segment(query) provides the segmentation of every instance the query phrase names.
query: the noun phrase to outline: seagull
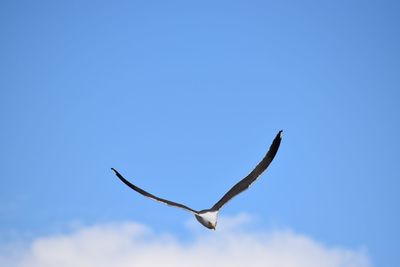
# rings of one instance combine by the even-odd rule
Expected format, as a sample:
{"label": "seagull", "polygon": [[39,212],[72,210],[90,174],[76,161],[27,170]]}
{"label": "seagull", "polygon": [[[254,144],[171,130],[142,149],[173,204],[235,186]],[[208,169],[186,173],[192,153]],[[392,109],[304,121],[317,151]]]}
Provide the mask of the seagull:
{"label": "seagull", "polygon": [[219,201],[214,204],[212,208],[198,211],[179,203],[164,199],[156,196],[136,186],[127,180],[115,169],[111,168],[119,179],[130,188],[146,197],[150,198],[156,201],[175,207],[183,209],[193,214],[198,221],[204,226],[209,229],[215,230],[216,229],[218,214],[219,210],[228,202],[236,196],[250,187],[267,168],[275,157],[282,139],[282,130],[280,130],[274,139],[267,153],[261,161],[249,174],[231,188]]}

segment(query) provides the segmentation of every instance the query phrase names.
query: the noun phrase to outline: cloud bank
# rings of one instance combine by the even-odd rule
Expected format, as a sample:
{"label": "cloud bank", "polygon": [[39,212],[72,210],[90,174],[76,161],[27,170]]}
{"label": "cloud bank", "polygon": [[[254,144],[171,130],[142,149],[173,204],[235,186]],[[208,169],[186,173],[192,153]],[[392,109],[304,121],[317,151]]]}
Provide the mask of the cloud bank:
{"label": "cloud bank", "polygon": [[241,216],[234,218],[226,218],[221,222],[220,229],[226,226],[224,230],[219,230],[205,234],[194,234],[194,240],[184,242],[169,234],[157,234],[144,225],[132,222],[97,225],[88,227],[80,227],[71,233],[38,238],[25,247],[9,247],[0,251],[0,265],[12,267],[123,267],[188,267],[202,267],[206,266],[225,267],[322,267],[371,267],[366,251],[337,248],[330,248],[320,244],[308,237],[286,230],[276,231],[254,232],[242,231],[240,225],[248,219]]}

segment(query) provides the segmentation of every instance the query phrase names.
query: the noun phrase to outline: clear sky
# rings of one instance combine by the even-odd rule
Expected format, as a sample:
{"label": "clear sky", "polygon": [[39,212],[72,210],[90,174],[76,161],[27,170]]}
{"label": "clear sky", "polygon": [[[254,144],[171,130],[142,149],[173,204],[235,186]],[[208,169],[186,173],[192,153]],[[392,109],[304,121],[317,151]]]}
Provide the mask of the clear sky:
{"label": "clear sky", "polygon": [[0,6],[0,246],[70,231],[72,225],[97,225],[129,221],[146,225],[157,233],[169,233],[181,240],[192,239],[185,223],[192,219],[190,214],[150,201],[131,191],[115,178],[109,167],[114,167],[138,185],[157,195],[186,204],[196,209],[209,208],[228,189],[251,170],[264,155],[276,133],[284,129],[284,138],[277,156],[265,175],[253,186],[226,206],[220,215],[233,216],[244,213],[254,217],[252,231],[287,228],[318,241],[325,246],[365,250],[373,266],[400,266],[399,238],[400,158],[400,5],[398,1],[137,1],[4,1]]}

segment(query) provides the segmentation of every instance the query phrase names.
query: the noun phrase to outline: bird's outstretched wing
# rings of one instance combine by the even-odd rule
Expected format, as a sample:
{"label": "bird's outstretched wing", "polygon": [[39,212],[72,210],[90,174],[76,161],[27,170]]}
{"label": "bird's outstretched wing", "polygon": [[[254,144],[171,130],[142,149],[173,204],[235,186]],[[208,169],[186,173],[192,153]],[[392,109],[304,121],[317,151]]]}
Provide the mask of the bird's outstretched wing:
{"label": "bird's outstretched wing", "polygon": [[155,196],[136,186],[131,183],[122,176],[118,171],[113,168],[111,168],[115,173],[118,178],[124,183],[132,189],[141,194],[144,196],[145,196],[154,200],[161,202],[170,206],[172,206],[184,209],[194,214],[198,214],[199,212],[188,207],[184,205]]}
{"label": "bird's outstretched wing", "polygon": [[217,203],[213,206],[211,210],[218,210],[223,207],[226,203],[239,194],[248,188],[267,168],[270,164],[274,158],[279,148],[282,137],[282,131],[279,131],[272,143],[267,153],[260,163],[243,179],[233,186]]}

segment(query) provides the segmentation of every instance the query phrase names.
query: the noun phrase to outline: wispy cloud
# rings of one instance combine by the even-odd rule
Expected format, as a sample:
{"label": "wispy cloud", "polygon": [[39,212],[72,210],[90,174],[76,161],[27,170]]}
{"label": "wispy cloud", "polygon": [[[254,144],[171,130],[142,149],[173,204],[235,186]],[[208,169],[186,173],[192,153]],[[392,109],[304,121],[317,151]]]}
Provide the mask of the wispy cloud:
{"label": "wispy cloud", "polygon": [[110,267],[132,267],[136,266],[145,267],[155,266],[196,267],[213,266],[226,267],[255,267],[259,266],[268,267],[370,267],[371,265],[365,251],[361,250],[326,247],[306,236],[294,233],[288,230],[276,231],[261,231],[255,232],[241,231],[241,223],[250,220],[247,216],[241,215],[237,217],[224,219],[226,227],[223,231],[210,232],[204,235],[197,235],[192,242],[182,242],[170,234],[157,234],[147,227],[133,222],[82,227],[69,234],[56,235],[39,238],[33,241],[26,247],[8,247],[7,251],[3,249],[0,256],[0,262],[1,266],[20,267]]}

